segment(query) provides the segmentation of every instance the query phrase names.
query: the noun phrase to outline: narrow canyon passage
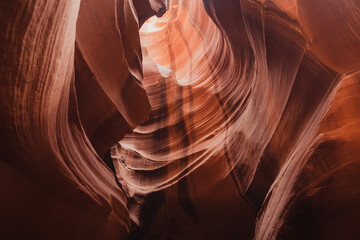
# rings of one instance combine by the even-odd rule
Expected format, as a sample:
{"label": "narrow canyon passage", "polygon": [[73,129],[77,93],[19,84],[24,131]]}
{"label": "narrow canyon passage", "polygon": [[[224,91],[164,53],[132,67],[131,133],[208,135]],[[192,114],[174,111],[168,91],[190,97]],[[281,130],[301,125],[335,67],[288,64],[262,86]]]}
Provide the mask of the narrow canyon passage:
{"label": "narrow canyon passage", "polygon": [[360,0],[352,0],[57,0],[0,0],[1,77],[0,94],[0,129],[1,133],[0,156],[0,239],[145,239],[158,240],[213,239],[359,239],[360,231],[360,106]]}

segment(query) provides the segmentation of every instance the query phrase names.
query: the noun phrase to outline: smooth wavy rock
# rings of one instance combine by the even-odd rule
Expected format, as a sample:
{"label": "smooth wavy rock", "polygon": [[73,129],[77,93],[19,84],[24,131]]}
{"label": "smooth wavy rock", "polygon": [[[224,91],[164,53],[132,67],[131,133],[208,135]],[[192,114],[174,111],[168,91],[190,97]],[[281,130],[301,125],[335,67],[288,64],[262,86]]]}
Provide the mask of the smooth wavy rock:
{"label": "smooth wavy rock", "polygon": [[116,181],[113,174],[100,157],[127,132],[148,118],[150,107],[146,94],[141,85],[142,72],[138,17],[154,15],[165,3],[152,8],[148,2],[137,3],[137,8],[143,4],[142,11],[138,12],[132,1],[79,1],[16,0],[0,2],[1,75],[0,110],[0,129],[2,138],[0,148],[0,173],[1,179],[0,230],[1,238],[26,239],[126,239],[130,231],[130,221],[126,198]]}
{"label": "smooth wavy rock", "polygon": [[112,150],[117,177],[128,197],[143,205],[139,216],[144,226],[134,234],[134,238],[155,239],[240,239],[244,238],[267,239],[308,239],[312,238],[335,239],[351,239],[359,234],[356,224],[360,217],[356,204],[360,199],[359,180],[355,173],[359,170],[357,111],[357,98],[359,62],[359,2],[354,0],[340,1],[293,1],[180,0],[173,1],[170,11],[161,19],[152,19],[146,22],[141,31],[141,39],[145,54],[143,84],[149,97],[151,108],[150,119],[125,136]]}
{"label": "smooth wavy rock", "polygon": [[129,1],[98,0],[89,2],[83,1],[81,4],[77,24],[76,47],[76,81],[80,115],[85,130],[94,147],[101,156],[125,134],[147,119],[150,111],[150,106],[145,92],[141,85],[142,71],[140,42],[138,33],[139,25],[137,18],[135,6]]}
{"label": "smooth wavy rock", "polygon": [[358,239],[360,235],[360,174],[360,10],[360,0],[56,0],[2,0],[0,4],[0,134],[0,239],[298,239]]}

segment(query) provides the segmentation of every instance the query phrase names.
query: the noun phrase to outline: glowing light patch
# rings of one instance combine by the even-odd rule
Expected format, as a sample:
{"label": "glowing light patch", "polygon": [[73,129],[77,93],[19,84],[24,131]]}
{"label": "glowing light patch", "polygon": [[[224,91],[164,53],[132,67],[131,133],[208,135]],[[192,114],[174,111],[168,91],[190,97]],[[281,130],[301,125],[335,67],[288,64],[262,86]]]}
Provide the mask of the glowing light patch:
{"label": "glowing light patch", "polygon": [[159,64],[156,64],[159,71],[161,75],[165,78],[169,76],[172,71],[172,70],[165,67]]}

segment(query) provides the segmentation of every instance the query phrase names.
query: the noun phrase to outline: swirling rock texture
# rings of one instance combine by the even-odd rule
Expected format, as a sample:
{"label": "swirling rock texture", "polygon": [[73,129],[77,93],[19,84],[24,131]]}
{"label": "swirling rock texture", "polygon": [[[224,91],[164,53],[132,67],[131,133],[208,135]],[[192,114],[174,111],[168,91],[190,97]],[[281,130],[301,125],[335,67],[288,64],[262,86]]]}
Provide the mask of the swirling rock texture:
{"label": "swirling rock texture", "polygon": [[360,1],[356,0],[129,0],[1,0],[0,5],[0,74],[0,129],[1,133],[0,156],[0,235],[2,239],[256,239],[358,239],[360,235],[360,126]]}
{"label": "swirling rock texture", "polygon": [[136,11],[133,1],[79,1],[18,0],[0,2],[1,16],[0,24],[1,56],[0,124],[1,134],[0,156],[1,160],[1,215],[0,232],[1,238],[20,239],[47,239],[51,238],[64,239],[126,239],[130,231],[130,220],[126,197],[116,182],[114,175],[99,156],[122,138],[123,134],[148,117],[150,106],[144,90],[139,82],[142,76],[138,17],[155,11],[150,7],[145,11]]}

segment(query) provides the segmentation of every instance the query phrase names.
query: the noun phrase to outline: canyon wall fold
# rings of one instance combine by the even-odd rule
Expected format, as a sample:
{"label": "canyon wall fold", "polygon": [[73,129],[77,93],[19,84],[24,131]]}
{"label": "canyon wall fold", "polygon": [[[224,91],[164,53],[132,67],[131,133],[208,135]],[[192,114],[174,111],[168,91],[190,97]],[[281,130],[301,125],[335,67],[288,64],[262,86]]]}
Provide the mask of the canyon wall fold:
{"label": "canyon wall fold", "polygon": [[[1,81],[0,128],[2,138],[0,147],[1,157],[1,214],[0,233],[2,238],[71,239],[112,239],[127,238],[130,231],[130,222],[126,198],[116,181],[113,174],[100,157],[127,132],[146,119],[150,108],[145,92],[140,83],[142,76],[140,44],[138,30],[137,14],[132,1],[44,1],[40,0],[26,1],[1,1]],[[133,110],[135,105],[138,111]]]}
{"label": "canyon wall fold", "polygon": [[92,0],[1,0],[0,5],[0,161],[0,239],[274,239],[357,239],[360,235],[358,224],[360,220],[360,108],[360,1],[355,0]]}
{"label": "canyon wall fold", "polygon": [[[145,224],[134,235],[134,239],[164,239],[168,237],[178,239],[249,239],[352,239],[359,234],[355,223],[360,217],[356,203],[359,199],[358,178],[356,174],[359,160],[356,115],[356,97],[358,62],[359,5],[357,1],[325,1],[320,3],[311,1],[256,1],[214,0],[194,1],[173,1],[170,11],[161,19],[151,19],[144,24],[141,33],[144,56],[144,87],[149,97],[151,108],[150,119],[125,136],[112,151],[117,177],[127,196],[144,207],[130,209],[130,215],[139,217]],[[341,100],[340,92],[352,99]],[[335,128],[348,127],[331,131],[327,128]]]}

